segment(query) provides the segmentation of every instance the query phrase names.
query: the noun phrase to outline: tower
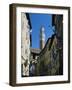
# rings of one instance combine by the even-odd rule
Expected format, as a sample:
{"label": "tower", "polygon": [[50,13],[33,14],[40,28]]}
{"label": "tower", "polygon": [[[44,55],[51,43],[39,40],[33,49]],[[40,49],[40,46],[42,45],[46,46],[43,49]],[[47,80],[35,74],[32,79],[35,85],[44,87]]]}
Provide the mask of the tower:
{"label": "tower", "polygon": [[42,50],[44,48],[45,44],[45,28],[42,26],[40,29],[40,49]]}

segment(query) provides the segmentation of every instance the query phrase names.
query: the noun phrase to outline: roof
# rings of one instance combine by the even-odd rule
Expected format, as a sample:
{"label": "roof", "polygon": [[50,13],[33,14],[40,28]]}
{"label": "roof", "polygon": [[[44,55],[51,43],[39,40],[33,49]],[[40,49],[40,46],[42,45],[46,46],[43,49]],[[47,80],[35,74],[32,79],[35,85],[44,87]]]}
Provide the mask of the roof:
{"label": "roof", "polygon": [[31,53],[39,54],[40,53],[40,49],[38,48],[31,48]]}

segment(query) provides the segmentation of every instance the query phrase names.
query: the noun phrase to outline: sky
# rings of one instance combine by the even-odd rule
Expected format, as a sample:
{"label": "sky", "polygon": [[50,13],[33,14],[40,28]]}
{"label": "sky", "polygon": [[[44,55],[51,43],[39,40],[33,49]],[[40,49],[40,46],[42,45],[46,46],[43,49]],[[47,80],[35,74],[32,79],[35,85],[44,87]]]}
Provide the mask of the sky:
{"label": "sky", "polygon": [[49,37],[51,37],[53,33],[52,26],[52,15],[48,14],[41,14],[33,13],[29,13],[31,23],[32,27],[32,33],[31,31],[32,37],[32,48],[40,48],[40,30],[41,26],[44,26],[45,30],[45,40],[46,38],[45,43],[47,41]]}

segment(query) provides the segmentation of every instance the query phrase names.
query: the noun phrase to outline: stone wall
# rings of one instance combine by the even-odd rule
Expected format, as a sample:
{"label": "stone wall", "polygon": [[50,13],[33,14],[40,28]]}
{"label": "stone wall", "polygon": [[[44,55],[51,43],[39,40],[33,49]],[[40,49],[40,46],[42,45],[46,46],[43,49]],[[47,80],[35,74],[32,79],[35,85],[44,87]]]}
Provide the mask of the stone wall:
{"label": "stone wall", "polygon": [[50,75],[58,75],[59,73],[59,54],[57,46],[57,40],[56,35],[53,35],[47,42],[44,49],[42,50],[39,56],[36,69],[38,70],[36,70],[37,74],[37,75],[41,76]]}
{"label": "stone wall", "polygon": [[29,66],[30,60],[29,62],[30,56],[30,32],[29,34],[30,30],[30,27],[29,22],[27,18],[27,15],[25,13],[21,13],[21,24],[22,22],[21,27],[21,64],[22,68],[21,66],[22,71],[21,69],[22,73],[22,76],[29,76]]}

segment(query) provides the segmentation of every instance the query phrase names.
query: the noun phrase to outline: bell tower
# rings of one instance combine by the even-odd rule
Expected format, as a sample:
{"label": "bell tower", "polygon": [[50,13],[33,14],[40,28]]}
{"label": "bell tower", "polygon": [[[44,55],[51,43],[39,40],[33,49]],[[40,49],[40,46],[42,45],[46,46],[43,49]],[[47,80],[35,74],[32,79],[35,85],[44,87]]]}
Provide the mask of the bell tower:
{"label": "bell tower", "polygon": [[44,48],[45,44],[45,28],[42,26],[41,25],[40,32],[40,49],[42,50]]}

